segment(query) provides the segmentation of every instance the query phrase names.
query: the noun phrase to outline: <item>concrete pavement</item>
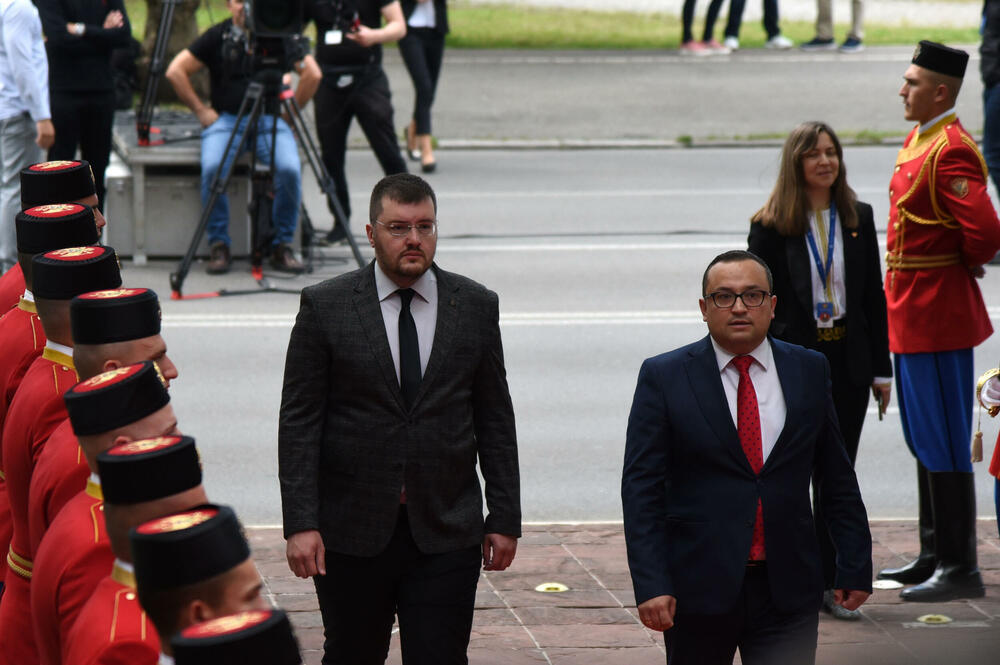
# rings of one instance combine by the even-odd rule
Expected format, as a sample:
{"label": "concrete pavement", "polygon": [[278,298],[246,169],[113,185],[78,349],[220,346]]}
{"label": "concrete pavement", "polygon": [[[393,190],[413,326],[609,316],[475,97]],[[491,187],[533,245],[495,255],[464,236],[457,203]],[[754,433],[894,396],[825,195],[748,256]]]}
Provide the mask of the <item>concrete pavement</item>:
{"label": "concrete pavement", "polygon": [[[514,564],[505,572],[483,574],[479,584],[469,655],[471,665],[663,665],[665,658],[662,636],[639,624],[627,566],[622,526],[618,523],[526,525]],[[844,623],[821,613],[817,664],[908,665],[938,663],[957,665],[996,663],[1000,647],[1000,548],[995,521],[979,520],[979,562],[987,588],[986,598],[935,604],[902,603],[896,590],[876,590],[864,607],[862,620]],[[306,665],[319,665],[322,655],[322,624],[311,581],[293,578],[284,560],[284,544],[278,529],[248,529],[248,535],[270,599],[290,613]],[[910,560],[918,548],[915,523],[906,521],[873,521],[874,570]],[[564,593],[541,593],[535,587],[555,581],[570,587]],[[401,663],[398,635],[393,634],[388,663],[394,665]],[[943,615],[951,621],[935,625],[918,620],[924,615]]]}

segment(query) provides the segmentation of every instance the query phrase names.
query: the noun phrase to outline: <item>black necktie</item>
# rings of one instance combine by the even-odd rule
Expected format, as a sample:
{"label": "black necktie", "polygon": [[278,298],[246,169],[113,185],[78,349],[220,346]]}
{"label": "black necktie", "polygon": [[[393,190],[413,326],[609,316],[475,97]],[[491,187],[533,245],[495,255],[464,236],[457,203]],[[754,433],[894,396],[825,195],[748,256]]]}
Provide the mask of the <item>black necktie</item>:
{"label": "black necktie", "polygon": [[415,293],[413,289],[399,289],[401,305],[398,323],[400,378],[400,389],[407,407],[411,406],[417,394],[421,380],[421,370],[417,331],[415,323],[410,310],[410,305]]}

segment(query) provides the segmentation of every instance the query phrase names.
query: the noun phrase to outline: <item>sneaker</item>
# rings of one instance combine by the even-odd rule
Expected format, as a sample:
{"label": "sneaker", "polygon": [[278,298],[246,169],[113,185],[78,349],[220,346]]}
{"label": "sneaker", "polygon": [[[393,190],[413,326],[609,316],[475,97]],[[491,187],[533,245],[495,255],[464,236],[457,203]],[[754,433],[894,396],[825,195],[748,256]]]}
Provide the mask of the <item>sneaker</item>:
{"label": "sneaker", "polygon": [[219,241],[212,244],[210,248],[210,253],[209,262],[206,268],[207,274],[223,274],[229,272],[231,267],[232,259],[229,246],[225,242]]}
{"label": "sneaker", "polygon": [[708,41],[702,42],[703,46],[712,54],[728,54],[732,51],[714,38]]}
{"label": "sneaker", "polygon": [[694,40],[690,40],[681,44],[679,50],[682,55],[688,55],[703,56],[708,55],[711,53],[703,43]]}
{"label": "sneaker", "polygon": [[779,34],[772,37],[765,42],[765,48],[776,50],[786,50],[791,48],[794,44],[790,39],[780,34]]}
{"label": "sneaker", "polygon": [[731,51],[737,51],[739,48],[739,41],[737,37],[733,36],[726,36],[723,41],[723,45]]}
{"label": "sneaker", "polygon": [[832,615],[835,619],[847,621],[856,621],[861,619],[861,614],[860,610],[850,610],[838,604],[834,600],[834,594],[833,590],[825,590],[823,595],[822,610]]}
{"label": "sneaker", "polygon": [[864,46],[861,40],[853,37],[849,37],[839,46],[839,51],[843,53],[856,53],[864,50]]}
{"label": "sneaker", "polygon": [[304,265],[297,259],[291,246],[285,243],[281,243],[272,247],[270,262],[272,267],[278,271],[294,273],[300,273],[304,271]]}
{"label": "sneaker", "polygon": [[836,49],[836,45],[833,39],[823,39],[816,37],[809,41],[803,43],[798,47],[804,51],[813,51],[832,50]]}

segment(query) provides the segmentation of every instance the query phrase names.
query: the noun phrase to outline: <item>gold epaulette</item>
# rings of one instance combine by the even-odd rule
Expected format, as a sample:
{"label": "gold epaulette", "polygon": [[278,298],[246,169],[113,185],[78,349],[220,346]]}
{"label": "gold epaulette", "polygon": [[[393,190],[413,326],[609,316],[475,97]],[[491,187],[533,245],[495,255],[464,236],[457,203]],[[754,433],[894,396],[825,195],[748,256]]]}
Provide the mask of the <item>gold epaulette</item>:
{"label": "gold epaulette", "polygon": [[961,255],[957,253],[938,255],[906,255],[886,252],[886,263],[888,268],[892,270],[918,270],[945,267],[962,263]]}

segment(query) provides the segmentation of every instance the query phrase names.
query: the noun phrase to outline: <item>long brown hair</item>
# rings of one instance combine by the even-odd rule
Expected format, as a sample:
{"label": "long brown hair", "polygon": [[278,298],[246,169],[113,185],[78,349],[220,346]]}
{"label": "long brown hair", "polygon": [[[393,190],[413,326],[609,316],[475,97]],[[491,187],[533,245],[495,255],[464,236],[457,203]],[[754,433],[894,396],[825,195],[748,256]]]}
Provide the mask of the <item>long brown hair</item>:
{"label": "long brown hair", "polygon": [[819,121],[808,121],[792,130],[784,144],[777,181],[767,203],[751,217],[751,223],[760,223],[766,227],[774,227],[782,236],[803,236],[808,228],[811,205],[808,198],[802,167],[803,156],[815,147],[821,133],[827,133],[836,149],[839,166],[837,176],[831,188],[831,201],[835,205],[842,224],[847,228],[857,228],[858,221],[855,205],[857,198],[855,193],[846,183],[846,168],[844,164],[842,147],[836,134],[827,124]]}

